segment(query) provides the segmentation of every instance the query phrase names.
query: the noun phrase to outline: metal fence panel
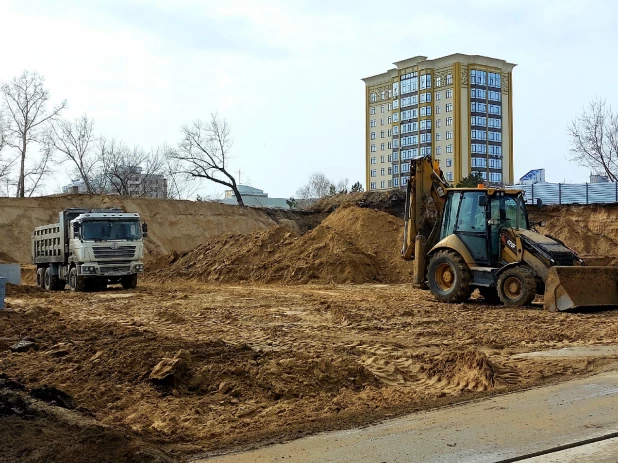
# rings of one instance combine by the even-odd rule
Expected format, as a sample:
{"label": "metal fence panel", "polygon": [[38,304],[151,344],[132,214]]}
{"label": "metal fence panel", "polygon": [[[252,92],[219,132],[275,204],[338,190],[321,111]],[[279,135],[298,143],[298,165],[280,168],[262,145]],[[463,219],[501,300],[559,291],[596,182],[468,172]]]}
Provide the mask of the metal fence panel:
{"label": "metal fence panel", "polygon": [[530,185],[515,185],[505,187],[509,188],[523,190],[525,201],[530,204],[536,204],[537,199],[541,199],[544,204],[599,204],[618,203],[618,183],[608,182],[603,183],[581,184],[558,184],[546,183]]}

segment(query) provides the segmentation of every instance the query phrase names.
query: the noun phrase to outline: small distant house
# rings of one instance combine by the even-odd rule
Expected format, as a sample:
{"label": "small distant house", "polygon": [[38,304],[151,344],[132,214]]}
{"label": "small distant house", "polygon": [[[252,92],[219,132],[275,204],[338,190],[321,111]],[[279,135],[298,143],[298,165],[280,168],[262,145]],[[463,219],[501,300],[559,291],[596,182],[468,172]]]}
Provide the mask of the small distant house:
{"label": "small distant house", "polygon": [[[260,189],[245,185],[238,185],[238,189],[245,205],[255,207],[264,207],[290,209],[285,198],[270,198],[267,193]],[[226,204],[237,205],[237,200],[233,191],[234,190],[226,190],[224,199],[220,201]]]}
{"label": "small distant house", "polygon": [[540,183],[546,183],[545,178],[545,169],[535,169],[530,171],[519,179],[519,184],[528,185]]}

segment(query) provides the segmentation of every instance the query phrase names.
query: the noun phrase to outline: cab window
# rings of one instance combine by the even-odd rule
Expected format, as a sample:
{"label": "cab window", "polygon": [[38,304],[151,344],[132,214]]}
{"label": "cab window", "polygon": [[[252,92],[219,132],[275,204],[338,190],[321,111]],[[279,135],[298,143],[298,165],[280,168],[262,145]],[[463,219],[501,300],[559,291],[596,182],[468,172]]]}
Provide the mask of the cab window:
{"label": "cab window", "polygon": [[464,232],[485,232],[487,223],[485,206],[478,205],[480,196],[485,196],[484,192],[472,191],[474,192],[464,192],[457,220],[457,231]]}

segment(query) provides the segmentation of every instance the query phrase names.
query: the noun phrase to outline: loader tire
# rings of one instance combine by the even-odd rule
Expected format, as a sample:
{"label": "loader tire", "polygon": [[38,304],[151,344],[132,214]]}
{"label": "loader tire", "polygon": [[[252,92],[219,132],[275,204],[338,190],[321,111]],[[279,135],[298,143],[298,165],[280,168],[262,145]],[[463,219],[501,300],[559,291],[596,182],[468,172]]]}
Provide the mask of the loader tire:
{"label": "loader tire", "polygon": [[432,258],[429,264],[428,271],[428,276],[429,288],[439,302],[460,303],[466,301],[470,297],[472,290],[470,284],[472,279],[470,270],[461,256],[453,251],[443,250],[437,252]]}
{"label": "loader tire", "polygon": [[525,266],[517,266],[506,270],[498,277],[498,294],[502,302],[507,306],[526,306],[531,304],[534,299],[536,294],[537,284],[531,269]]}
{"label": "loader tire", "polygon": [[480,293],[487,305],[501,305],[502,302],[498,294],[497,288],[493,287],[478,287]]}

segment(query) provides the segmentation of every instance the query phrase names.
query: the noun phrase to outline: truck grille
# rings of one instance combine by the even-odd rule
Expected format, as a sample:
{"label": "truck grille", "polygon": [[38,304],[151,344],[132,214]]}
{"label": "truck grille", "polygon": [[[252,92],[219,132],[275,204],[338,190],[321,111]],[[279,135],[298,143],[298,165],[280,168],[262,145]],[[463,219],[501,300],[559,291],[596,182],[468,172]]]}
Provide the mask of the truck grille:
{"label": "truck grille", "polygon": [[123,258],[134,258],[136,246],[119,246],[116,250],[109,247],[94,247],[93,250],[95,258],[100,259]]}
{"label": "truck grille", "polygon": [[130,266],[108,266],[104,267],[101,267],[100,270],[102,274],[122,273],[126,273],[130,272]]}

